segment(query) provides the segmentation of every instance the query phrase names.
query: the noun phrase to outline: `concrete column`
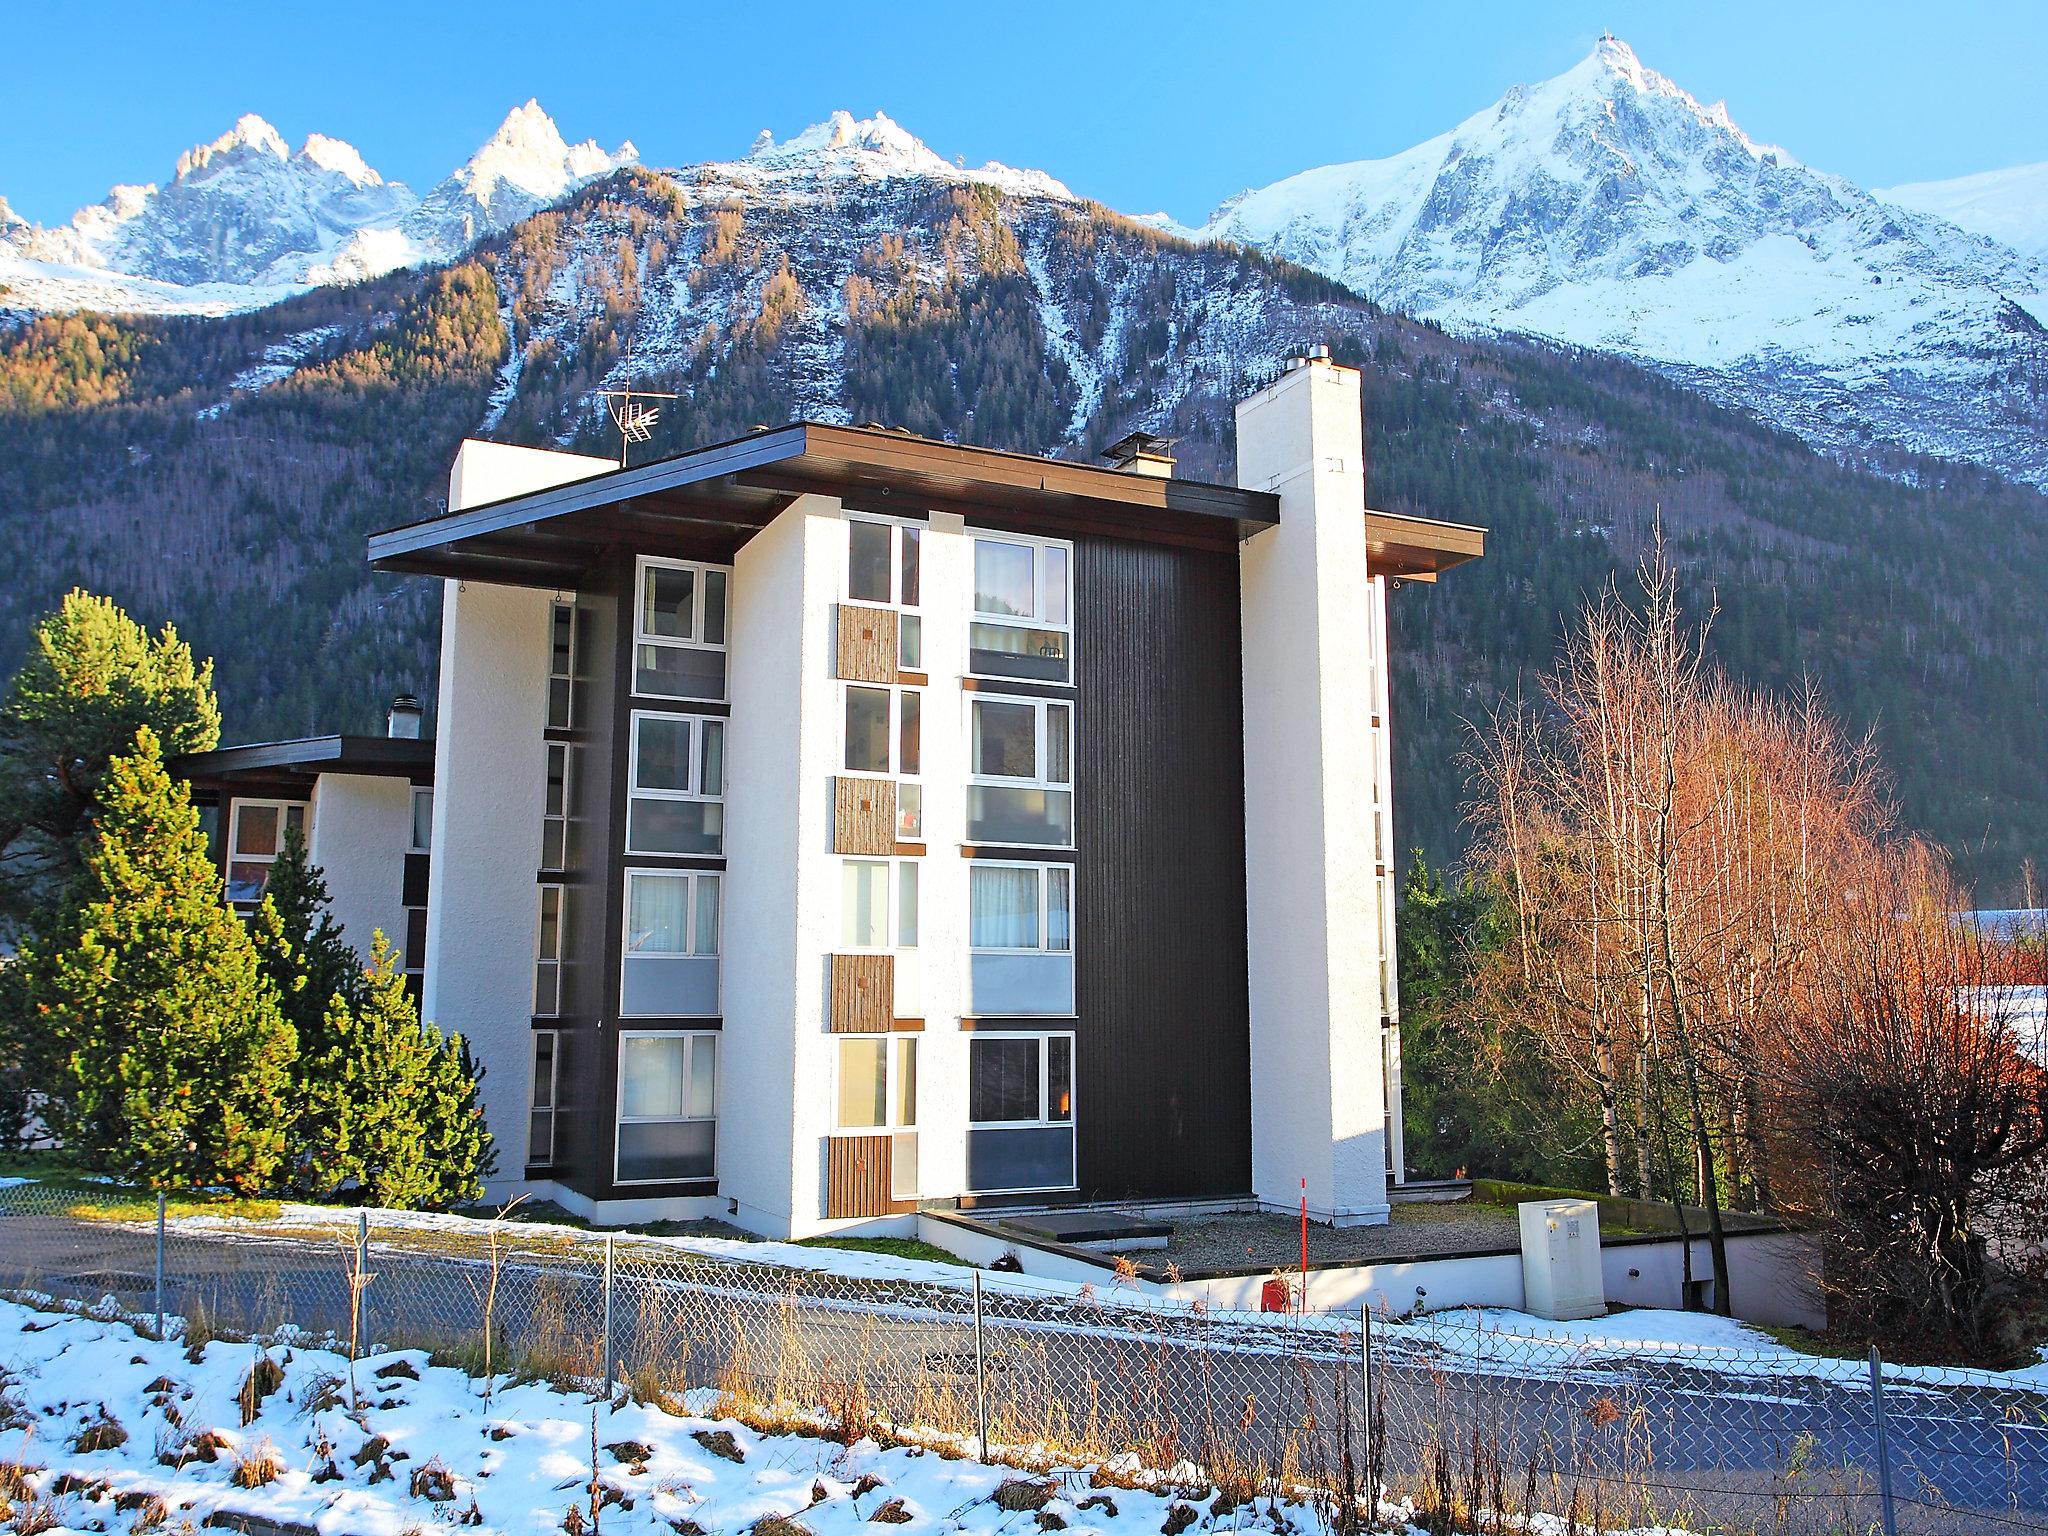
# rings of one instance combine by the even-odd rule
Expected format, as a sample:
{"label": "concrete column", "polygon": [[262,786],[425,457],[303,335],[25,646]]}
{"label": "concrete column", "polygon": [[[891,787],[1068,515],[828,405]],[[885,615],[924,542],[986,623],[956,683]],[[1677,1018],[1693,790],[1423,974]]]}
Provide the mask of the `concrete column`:
{"label": "concrete column", "polygon": [[1280,523],[1249,538],[1241,548],[1249,967],[1254,1193],[1269,1208],[1297,1210],[1305,1178],[1311,1216],[1345,1226],[1387,1220],[1385,1058],[1382,1040],[1381,935],[1373,802],[1377,762],[1370,683],[1375,665],[1366,536],[1360,382],[1356,371],[1319,360],[1297,365],[1236,408],[1239,484],[1280,496]]}
{"label": "concrete column", "polygon": [[406,916],[403,901],[404,866],[411,839],[411,783],[403,777],[326,773],[319,776],[313,797],[309,858],[324,871],[333,915],[351,946],[368,961],[374,932],[381,931],[397,952],[406,944]]}

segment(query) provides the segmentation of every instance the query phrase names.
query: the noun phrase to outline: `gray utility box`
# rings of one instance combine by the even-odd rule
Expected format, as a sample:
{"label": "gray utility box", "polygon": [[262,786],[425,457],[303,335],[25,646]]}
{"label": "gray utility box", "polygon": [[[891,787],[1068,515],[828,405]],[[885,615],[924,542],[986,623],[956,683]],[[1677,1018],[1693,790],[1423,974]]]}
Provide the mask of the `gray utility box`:
{"label": "gray utility box", "polygon": [[1606,1312],[1597,1205],[1593,1200],[1556,1199],[1522,1202],[1518,1208],[1525,1299],[1524,1311],[1554,1320],[1586,1319]]}

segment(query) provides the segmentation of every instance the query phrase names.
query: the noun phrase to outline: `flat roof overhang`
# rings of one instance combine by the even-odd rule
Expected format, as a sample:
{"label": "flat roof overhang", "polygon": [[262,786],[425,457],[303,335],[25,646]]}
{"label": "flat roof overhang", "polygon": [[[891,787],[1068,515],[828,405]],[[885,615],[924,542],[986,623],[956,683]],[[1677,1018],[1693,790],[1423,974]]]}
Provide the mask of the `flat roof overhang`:
{"label": "flat roof overhang", "polygon": [[1279,520],[1277,495],[1234,487],[1134,474],[1070,462],[945,443],[891,431],[800,422],[680,455],[371,534],[368,555],[378,570],[549,588],[573,588],[599,555],[614,547],[724,561],[800,495],[831,495],[858,509],[907,516],[954,511],[981,525],[1055,534],[1092,534],[1223,550]]}
{"label": "flat roof overhang", "polygon": [[325,773],[406,778],[416,783],[431,783],[434,765],[434,741],[430,738],[399,738],[372,736],[333,735],[275,742],[240,745],[174,758],[168,767],[184,779],[231,785],[272,785],[286,781],[311,781]]}
{"label": "flat roof overhang", "polygon": [[1443,571],[1483,556],[1486,532],[1482,527],[1369,509],[1365,510],[1369,568],[1374,575],[1434,582]]}

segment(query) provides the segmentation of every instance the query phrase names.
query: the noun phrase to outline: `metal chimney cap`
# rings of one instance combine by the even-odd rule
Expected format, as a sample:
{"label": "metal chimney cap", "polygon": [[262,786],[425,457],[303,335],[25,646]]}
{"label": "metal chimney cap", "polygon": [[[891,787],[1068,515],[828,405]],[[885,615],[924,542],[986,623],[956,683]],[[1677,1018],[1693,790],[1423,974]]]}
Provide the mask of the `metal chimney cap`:
{"label": "metal chimney cap", "polygon": [[1326,344],[1317,343],[1305,345],[1285,360],[1284,371],[1290,372],[1314,362],[1329,362],[1331,352]]}
{"label": "metal chimney cap", "polygon": [[394,739],[418,739],[421,735],[423,711],[419,699],[411,693],[400,693],[393,698],[387,717],[387,735]]}

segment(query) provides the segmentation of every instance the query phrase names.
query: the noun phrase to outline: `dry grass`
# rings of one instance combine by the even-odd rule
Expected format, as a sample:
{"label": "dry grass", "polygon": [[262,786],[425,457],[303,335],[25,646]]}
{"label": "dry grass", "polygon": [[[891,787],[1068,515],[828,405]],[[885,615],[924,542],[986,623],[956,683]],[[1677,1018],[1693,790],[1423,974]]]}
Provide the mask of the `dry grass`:
{"label": "dry grass", "polygon": [[247,1490],[263,1487],[276,1480],[284,1468],[275,1444],[267,1437],[258,1437],[251,1445],[235,1449],[231,1454],[234,1464],[229,1480],[234,1486]]}

